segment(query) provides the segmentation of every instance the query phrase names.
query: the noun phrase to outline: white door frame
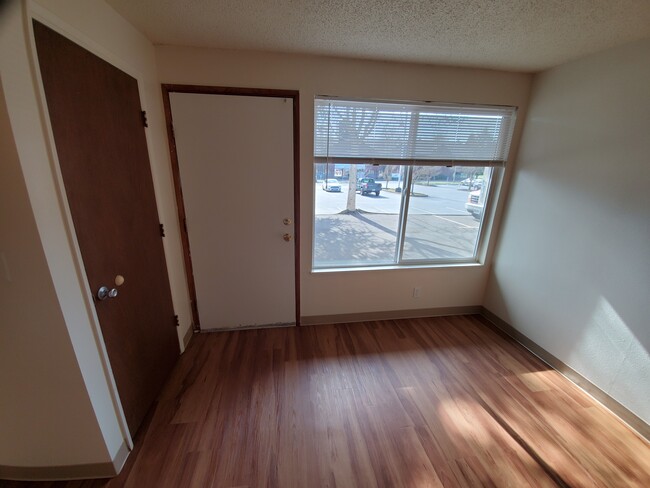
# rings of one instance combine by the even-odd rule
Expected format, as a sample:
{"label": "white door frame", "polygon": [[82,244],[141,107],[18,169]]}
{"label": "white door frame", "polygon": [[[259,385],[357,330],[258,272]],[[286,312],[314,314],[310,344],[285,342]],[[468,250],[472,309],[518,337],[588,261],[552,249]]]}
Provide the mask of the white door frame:
{"label": "white door frame", "polygon": [[300,155],[299,144],[300,139],[299,128],[299,90],[289,90],[186,85],[162,84],[163,99],[175,192],[182,243],[186,276],[190,297],[194,330],[198,333],[201,329],[196,297],[196,289],[189,245],[189,239],[186,223],[186,215],[180,179],[180,171],[174,133],[170,99],[170,93],[185,93],[284,98],[291,99],[293,103],[293,150],[294,210],[293,214],[294,222],[294,259],[295,281],[295,325],[300,326],[300,198],[299,189],[300,185],[299,162]]}

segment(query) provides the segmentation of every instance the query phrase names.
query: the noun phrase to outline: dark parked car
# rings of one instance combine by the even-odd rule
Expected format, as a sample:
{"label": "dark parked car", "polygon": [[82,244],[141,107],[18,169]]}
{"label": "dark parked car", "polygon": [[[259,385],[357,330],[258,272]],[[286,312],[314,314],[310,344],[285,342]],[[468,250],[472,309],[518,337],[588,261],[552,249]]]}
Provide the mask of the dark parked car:
{"label": "dark parked car", "polygon": [[380,183],[376,183],[374,179],[370,178],[361,178],[357,183],[357,191],[360,191],[362,195],[367,195],[374,192],[376,196],[379,196],[382,186]]}

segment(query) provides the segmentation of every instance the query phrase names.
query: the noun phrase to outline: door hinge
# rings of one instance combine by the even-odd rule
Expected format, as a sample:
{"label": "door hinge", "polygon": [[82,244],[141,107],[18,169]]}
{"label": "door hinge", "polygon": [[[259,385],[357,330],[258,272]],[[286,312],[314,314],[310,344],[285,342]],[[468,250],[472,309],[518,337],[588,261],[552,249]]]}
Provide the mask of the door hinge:
{"label": "door hinge", "polygon": [[160,233],[161,237],[165,237],[165,233],[164,224],[162,223],[159,224],[160,229]]}
{"label": "door hinge", "polygon": [[178,315],[174,315],[174,322],[176,327],[179,327],[180,326],[179,317]]}
{"label": "door hinge", "polygon": [[142,121],[144,127],[148,127],[148,124],[146,111],[142,110],[144,111],[141,111]]}

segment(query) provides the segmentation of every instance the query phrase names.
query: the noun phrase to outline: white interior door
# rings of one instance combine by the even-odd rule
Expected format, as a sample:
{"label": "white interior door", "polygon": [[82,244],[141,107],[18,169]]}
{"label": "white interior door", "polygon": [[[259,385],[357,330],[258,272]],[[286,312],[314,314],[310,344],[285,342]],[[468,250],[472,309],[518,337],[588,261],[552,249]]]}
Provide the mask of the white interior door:
{"label": "white interior door", "polygon": [[296,323],[294,241],[284,239],[286,233],[293,239],[294,228],[293,139],[293,100],[288,98],[182,93],[170,93],[170,102],[185,211],[200,323],[202,330],[268,325],[292,324]]}

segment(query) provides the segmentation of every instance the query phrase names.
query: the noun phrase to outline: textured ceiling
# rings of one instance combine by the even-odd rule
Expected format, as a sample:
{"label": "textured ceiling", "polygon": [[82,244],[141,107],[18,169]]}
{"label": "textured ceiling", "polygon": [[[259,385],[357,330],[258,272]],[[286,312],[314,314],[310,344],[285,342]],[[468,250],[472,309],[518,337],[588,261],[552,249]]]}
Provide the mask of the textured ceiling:
{"label": "textured ceiling", "polygon": [[650,36],[650,0],[106,0],[120,13],[156,44],[305,53],[359,58],[492,68],[533,72],[548,68],[589,53]]}

